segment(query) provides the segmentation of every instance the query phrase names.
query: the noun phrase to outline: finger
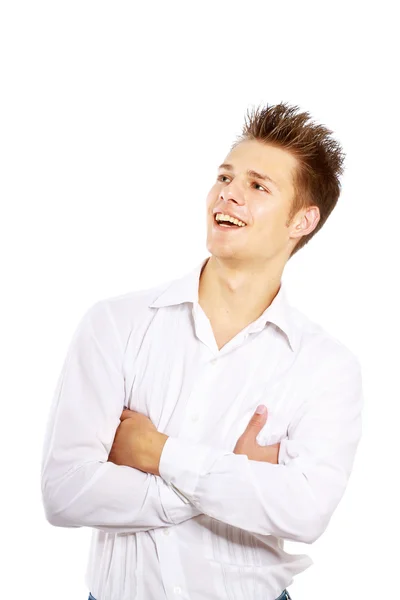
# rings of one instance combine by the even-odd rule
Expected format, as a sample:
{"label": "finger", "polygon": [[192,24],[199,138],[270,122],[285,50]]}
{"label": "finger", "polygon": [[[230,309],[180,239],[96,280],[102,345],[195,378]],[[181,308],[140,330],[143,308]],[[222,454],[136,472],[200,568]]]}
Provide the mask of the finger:
{"label": "finger", "polygon": [[249,422],[249,423],[243,435],[251,435],[252,437],[256,437],[262,428],[265,424],[268,416],[268,411],[266,405],[259,405],[256,410]]}
{"label": "finger", "polygon": [[122,413],[121,412],[120,420],[122,421],[128,418],[131,418],[135,416],[136,414],[136,412],[129,409],[124,409]]}

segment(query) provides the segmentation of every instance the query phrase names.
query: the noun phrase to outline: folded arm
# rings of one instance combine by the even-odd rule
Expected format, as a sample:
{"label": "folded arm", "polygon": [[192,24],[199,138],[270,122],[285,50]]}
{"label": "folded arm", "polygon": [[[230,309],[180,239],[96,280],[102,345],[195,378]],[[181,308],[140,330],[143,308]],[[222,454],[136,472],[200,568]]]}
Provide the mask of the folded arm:
{"label": "folded arm", "polygon": [[323,533],[345,490],[351,471],[361,433],[362,386],[360,366],[355,357],[340,359],[334,357],[320,368],[313,386],[289,427],[288,438],[281,440],[278,465],[252,460],[245,456],[203,444],[193,444],[188,441],[172,437],[167,438],[160,457],[159,472],[165,481],[176,486],[186,498],[205,514],[230,525],[259,534],[272,535],[299,542],[312,543]]}
{"label": "folded arm", "polygon": [[100,301],[93,305],[82,318],[74,334],[57,383],[47,425],[42,455],[41,478],[42,499],[47,520],[53,525],[65,527],[78,527],[87,526],[111,532],[136,532],[179,523],[200,514],[198,509],[184,501],[180,493],[159,477],[130,467],[107,462],[108,456],[125,402],[125,385],[122,368],[124,347],[105,301]]}

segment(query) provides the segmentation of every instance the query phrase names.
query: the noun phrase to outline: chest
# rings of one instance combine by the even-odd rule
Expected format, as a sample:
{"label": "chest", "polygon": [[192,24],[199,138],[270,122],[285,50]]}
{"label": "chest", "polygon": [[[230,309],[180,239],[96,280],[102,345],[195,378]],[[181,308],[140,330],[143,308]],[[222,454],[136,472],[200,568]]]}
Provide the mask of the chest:
{"label": "chest", "polygon": [[216,343],[219,351],[220,350],[248,325],[246,324],[241,326],[229,324],[222,324],[219,322],[214,322],[210,321],[211,326]]}
{"label": "chest", "polygon": [[[258,404],[263,403],[268,407],[269,417],[259,439],[260,443],[274,443],[285,437],[290,420],[303,391],[299,385],[296,357],[291,351],[284,337],[272,328],[267,328],[259,333],[248,336],[235,346],[222,350],[217,357],[208,344],[211,340],[205,329],[192,329],[190,321],[185,323],[182,315],[175,319],[157,320],[140,335],[131,336],[126,358],[126,406],[148,416],[160,432],[179,437],[232,449],[246,426]],[[229,326],[213,323],[213,334],[220,350],[246,325]]]}
{"label": "chest", "polygon": [[238,319],[231,317],[229,318],[225,315],[217,315],[211,311],[209,306],[203,300],[201,303],[201,310],[208,322],[219,351],[238,334],[250,324],[255,319]]}

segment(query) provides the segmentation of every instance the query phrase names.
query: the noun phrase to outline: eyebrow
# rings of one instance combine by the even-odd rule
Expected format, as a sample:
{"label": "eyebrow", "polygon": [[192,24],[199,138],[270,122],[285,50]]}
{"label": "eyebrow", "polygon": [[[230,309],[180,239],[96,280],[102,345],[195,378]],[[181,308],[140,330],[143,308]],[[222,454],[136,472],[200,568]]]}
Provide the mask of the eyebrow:
{"label": "eyebrow", "polygon": [[[261,174],[253,170],[248,169],[247,173],[249,177],[253,177],[271,183],[280,191],[280,189],[277,183],[271,178],[267,175],[265,174]],[[228,163],[221,163],[223,164],[219,165],[218,169],[225,169],[231,171],[233,171],[233,165],[232,165]]]}

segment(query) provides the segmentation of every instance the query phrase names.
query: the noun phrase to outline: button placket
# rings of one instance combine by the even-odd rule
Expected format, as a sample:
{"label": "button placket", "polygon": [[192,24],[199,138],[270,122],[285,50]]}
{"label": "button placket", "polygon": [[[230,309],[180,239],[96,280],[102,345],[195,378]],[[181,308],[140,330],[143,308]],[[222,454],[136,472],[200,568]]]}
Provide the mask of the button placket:
{"label": "button placket", "polygon": [[[173,594],[187,599],[187,596],[181,583],[185,581],[185,576],[178,545],[174,539],[172,527],[163,528],[162,533],[160,530],[156,531],[156,538],[157,550],[160,562],[161,574],[164,587],[169,590],[169,597]],[[181,582],[180,586],[178,582]]]}
{"label": "button placket", "polygon": [[211,383],[206,381],[210,378],[210,367],[215,375],[219,371],[215,371],[216,367],[219,363],[216,356],[204,365],[203,370],[203,374],[198,377],[194,386],[188,399],[184,420],[182,424],[182,431],[194,439],[201,434],[203,426],[203,417],[209,408],[207,404],[208,390]]}

